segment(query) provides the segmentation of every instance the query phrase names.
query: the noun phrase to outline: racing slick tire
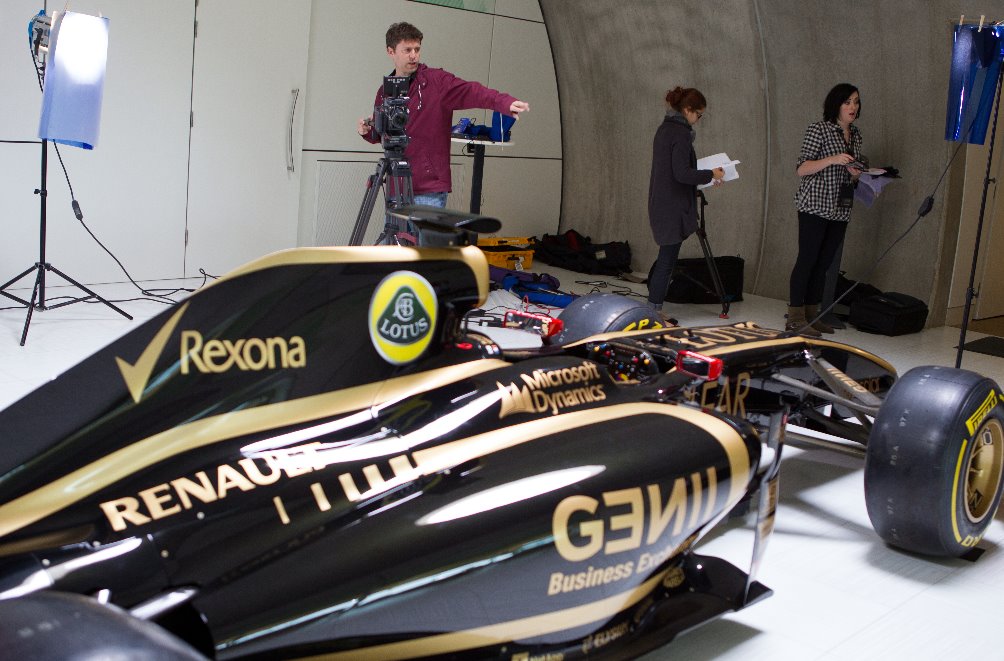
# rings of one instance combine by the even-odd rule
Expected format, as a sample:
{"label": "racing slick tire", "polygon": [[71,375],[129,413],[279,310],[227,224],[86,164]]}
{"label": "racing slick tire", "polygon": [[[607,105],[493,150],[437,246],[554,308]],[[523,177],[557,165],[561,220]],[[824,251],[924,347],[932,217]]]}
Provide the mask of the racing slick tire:
{"label": "racing slick tire", "polygon": [[960,557],[975,547],[993,519],[999,505],[1004,481],[1004,413],[1000,387],[992,380],[970,371],[936,366],[914,367],[895,383],[880,408],[868,440],[864,476],[866,506],[874,529],[888,544],[912,552],[934,556]]}
{"label": "racing slick tire", "polygon": [[559,318],[563,324],[562,329],[549,343],[561,347],[597,334],[618,331],[641,330],[652,330],[664,327],[665,322],[656,311],[646,304],[618,294],[592,294],[577,298],[560,313]]}
{"label": "racing slick tire", "polygon": [[135,617],[115,606],[100,603],[94,599],[72,593],[41,591],[24,596],[0,600],[0,645],[4,658],[29,660],[33,659],[87,661],[103,661],[109,659],[141,659],[145,661],[206,661],[206,657],[175,636],[153,623]]}

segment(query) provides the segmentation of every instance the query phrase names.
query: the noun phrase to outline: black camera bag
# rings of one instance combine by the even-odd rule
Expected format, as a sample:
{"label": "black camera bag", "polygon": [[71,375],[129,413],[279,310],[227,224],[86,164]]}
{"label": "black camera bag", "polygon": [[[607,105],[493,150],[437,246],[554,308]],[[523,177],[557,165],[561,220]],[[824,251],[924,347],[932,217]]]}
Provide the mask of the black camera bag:
{"label": "black camera bag", "polygon": [[[667,292],[665,300],[669,302],[702,304],[719,303],[720,301],[706,258],[678,259],[675,266]],[[714,262],[722,282],[725,302],[743,301],[744,269],[745,260],[739,256],[716,256]],[[654,262],[649,271],[649,280],[655,266]]]}
{"label": "black camera bag", "polygon": [[848,321],[857,329],[866,332],[892,336],[918,332],[924,328],[928,314],[928,307],[923,301],[905,294],[892,292],[878,294],[864,297],[854,300],[851,306]]}
{"label": "black camera bag", "polygon": [[622,241],[594,244],[591,239],[572,229],[558,235],[544,234],[535,245],[535,258],[544,263],[569,270],[590,274],[616,275],[631,272],[631,250],[628,242]]}
{"label": "black camera bag", "polygon": [[874,295],[881,295],[882,291],[873,285],[847,278],[844,271],[839,271],[834,292],[833,299],[836,303],[833,309],[833,313],[844,320],[849,317],[851,307],[855,301]]}

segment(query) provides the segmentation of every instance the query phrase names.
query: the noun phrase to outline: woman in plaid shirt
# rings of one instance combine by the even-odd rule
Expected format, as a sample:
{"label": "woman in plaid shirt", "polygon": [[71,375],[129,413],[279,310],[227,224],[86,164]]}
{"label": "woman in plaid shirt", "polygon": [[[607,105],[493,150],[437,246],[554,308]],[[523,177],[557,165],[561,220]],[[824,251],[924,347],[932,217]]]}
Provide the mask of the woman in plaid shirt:
{"label": "woman in plaid shirt", "polygon": [[823,120],[809,125],[806,131],[797,164],[800,183],[795,198],[799,221],[798,254],[790,279],[790,294],[786,330],[800,330],[804,335],[818,337],[823,333],[833,333],[835,329],[819,321],[806,325],[817,316],[822,297],[826,274],[843,240],[853,201],[853,188],[862,171],[851,163],[864,163],[861,134],[853,123],[860,115],[860,96],[857,88],[847,83],[841,83],[832,88],[824,101]]}

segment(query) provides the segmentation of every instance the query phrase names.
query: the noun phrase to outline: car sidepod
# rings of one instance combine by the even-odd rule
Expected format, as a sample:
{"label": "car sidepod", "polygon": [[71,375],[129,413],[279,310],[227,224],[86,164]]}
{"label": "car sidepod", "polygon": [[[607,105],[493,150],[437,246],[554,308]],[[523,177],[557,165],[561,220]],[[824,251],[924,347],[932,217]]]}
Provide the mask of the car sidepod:
{"label": "car sidepod", "polygon": [[[268,493],[283,504],[254,534],[259,554],[204,588],[193,604],[206,615],[222,658],[280,650],[298,654],[356,650],[384,659],[468,653],[479,659],[515,647],[573,654],[589,641],[642,640],[657,630],[662,639],[676,631],[668,623],[678,618],[687,626],[742,605],[746,575],[721,561],[698,562],[688,553],[695,536],[748,493],[760,460],[760,440],[750,427],[692,407],[639,401],[635,390],[612,383],[591,362],[563,357],[526,362],[478,375],[381,408],[379,420],[359,435],[396,424],[392,434],[355,444],[333,434],[311,453],[311,474],[288,480]],[[220,540],[210,527],[189,529],[171,554],[179,564],[175,581],[196,580],[200,557],[224,554],[241,539]],[[689,595],[687,608],[676,604],[673,618],[658,607],[671,596]]]}

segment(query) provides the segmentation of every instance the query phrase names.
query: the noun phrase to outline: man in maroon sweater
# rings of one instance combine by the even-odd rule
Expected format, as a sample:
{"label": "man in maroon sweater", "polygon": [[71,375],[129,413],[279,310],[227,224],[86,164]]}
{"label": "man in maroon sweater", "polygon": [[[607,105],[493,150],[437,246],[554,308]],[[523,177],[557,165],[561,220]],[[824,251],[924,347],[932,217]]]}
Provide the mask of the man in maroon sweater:
{"label": "man in maroon sweater", "polygon": [[[448,193],[452,190],[449,158],[452,115],[455,110],[478,108],[496,111],[512,116],[529,110],[529,104],[513,97],[475,82],[463,80],[442,69],[430,68],[419,62],[423,35],[415,26],[404,22],[391,25],[386,34],[387,53],[394,65],[394,75],[410,77],[408,106],[409,116],[405,131],[409,139],[405,154],[411,168],[415,204],[445,207]],[[358,119],[357,132],[369,142],[378,144],[382,138],[374,132],[371,117]],[[384,100],[382,85],[377,93],[374,106],[380,106]]]}

